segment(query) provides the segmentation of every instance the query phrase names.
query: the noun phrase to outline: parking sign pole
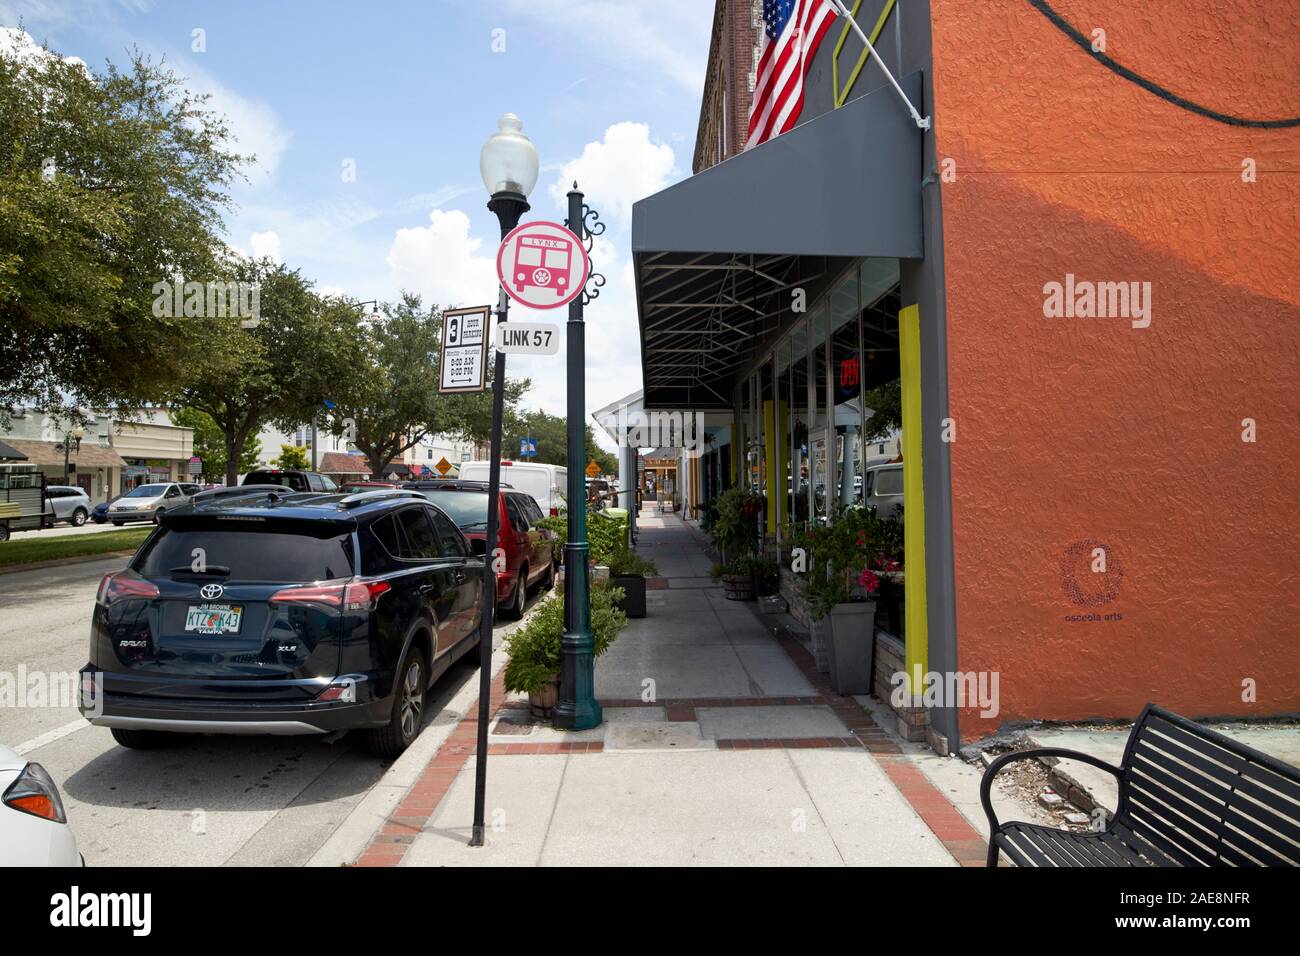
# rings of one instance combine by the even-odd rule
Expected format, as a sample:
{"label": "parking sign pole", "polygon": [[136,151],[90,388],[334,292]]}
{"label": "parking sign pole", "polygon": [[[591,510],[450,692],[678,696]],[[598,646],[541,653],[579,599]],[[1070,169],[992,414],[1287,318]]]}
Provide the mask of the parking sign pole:
{"label": "parking sign pole", "polygon": [[[489,467],[487,530],[481,608],[479,659],[480,664],[474,814],[470,846],[484,846],[487,759],[490,706],[493,623],[496,607],[496,572],[494,555],[497,547],[505,381],[505,353],[498,348],[495,353],[492,406],[493,414]],[[487,206],[499,219],[502,240],[517,225],[521,217],[530,207],[524,195],[512,193],[496,193]],[[503,286],[499,293],[497,319],[501,324],[507,321],[509,299]]]}

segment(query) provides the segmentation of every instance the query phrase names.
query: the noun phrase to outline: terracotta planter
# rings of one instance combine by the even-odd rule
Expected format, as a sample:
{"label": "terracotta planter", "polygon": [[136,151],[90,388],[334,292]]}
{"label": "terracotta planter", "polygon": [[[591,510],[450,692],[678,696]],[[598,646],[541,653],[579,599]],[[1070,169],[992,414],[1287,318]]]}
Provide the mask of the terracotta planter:
{"label": "terracotta planter", "polygon": [[554,707],[558,701],[559,685],[560,678],[559,674],[552,675],[552,680],[538,689],[529,693],[529,702],[530,712],[534,717],[543,718],[549,718]]}
{"label": "terracotta planter", "polygon": [[756,596],[754,578],[750,575],[735,575],[723,574],[722,579],[725,591],[725,596],[728,600],[739,601],[754,601]]}

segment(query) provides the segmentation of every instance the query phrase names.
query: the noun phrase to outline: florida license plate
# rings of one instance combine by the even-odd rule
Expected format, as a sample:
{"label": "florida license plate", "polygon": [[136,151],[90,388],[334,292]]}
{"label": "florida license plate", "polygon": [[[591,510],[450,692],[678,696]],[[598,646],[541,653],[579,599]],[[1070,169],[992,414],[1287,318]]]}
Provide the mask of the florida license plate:
{"label": "florida license plate", "polygon": [[242,607],[226,604],[189,605],[187,612],[184,631],[205,635],[238,634],[242,620]]}

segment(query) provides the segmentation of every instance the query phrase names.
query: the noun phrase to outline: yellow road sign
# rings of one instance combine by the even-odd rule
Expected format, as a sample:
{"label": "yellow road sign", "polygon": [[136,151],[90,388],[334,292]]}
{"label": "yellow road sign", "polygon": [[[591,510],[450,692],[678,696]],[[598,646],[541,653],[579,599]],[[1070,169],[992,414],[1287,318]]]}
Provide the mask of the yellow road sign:
{"label": "yellow road sign", "polygon": [[447,473],[453,467],[449,461],[443,456],[435,466],[435,468],[441,475],[445,477]]}

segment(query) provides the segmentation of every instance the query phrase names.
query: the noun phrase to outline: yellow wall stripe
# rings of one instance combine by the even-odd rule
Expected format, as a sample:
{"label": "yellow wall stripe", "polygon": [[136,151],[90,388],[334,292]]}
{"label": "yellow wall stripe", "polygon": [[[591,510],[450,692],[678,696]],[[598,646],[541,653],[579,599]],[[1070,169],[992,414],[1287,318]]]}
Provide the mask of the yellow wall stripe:
{"label": "yellow wall stripe", "polygon": [[[840,108],[846,101],[870,55],[865,45],[842,91],[839,86],[838,73],[839,55],[853,27],[846,21],[832,56],[832,84],[835,108]],[[894,8],[896,0],[887,0],[872,31],[868,34],[871,45],[875,47],[887,18]],[[850,10],[855,19],[862,0],[858,0]]]}
{"label": "yellow wall stripe", "polygon": [[900,370],[904,480],[905,627],[905,666],[910,694],[919,695],[924,688],[913,683],[918,672],[922,676],[928,671],[928,623],[927,619],[924,487],[922,469],[922,432],[923,428],[920,367],[921,355],[919,307],[911,304],[899,312]]}

